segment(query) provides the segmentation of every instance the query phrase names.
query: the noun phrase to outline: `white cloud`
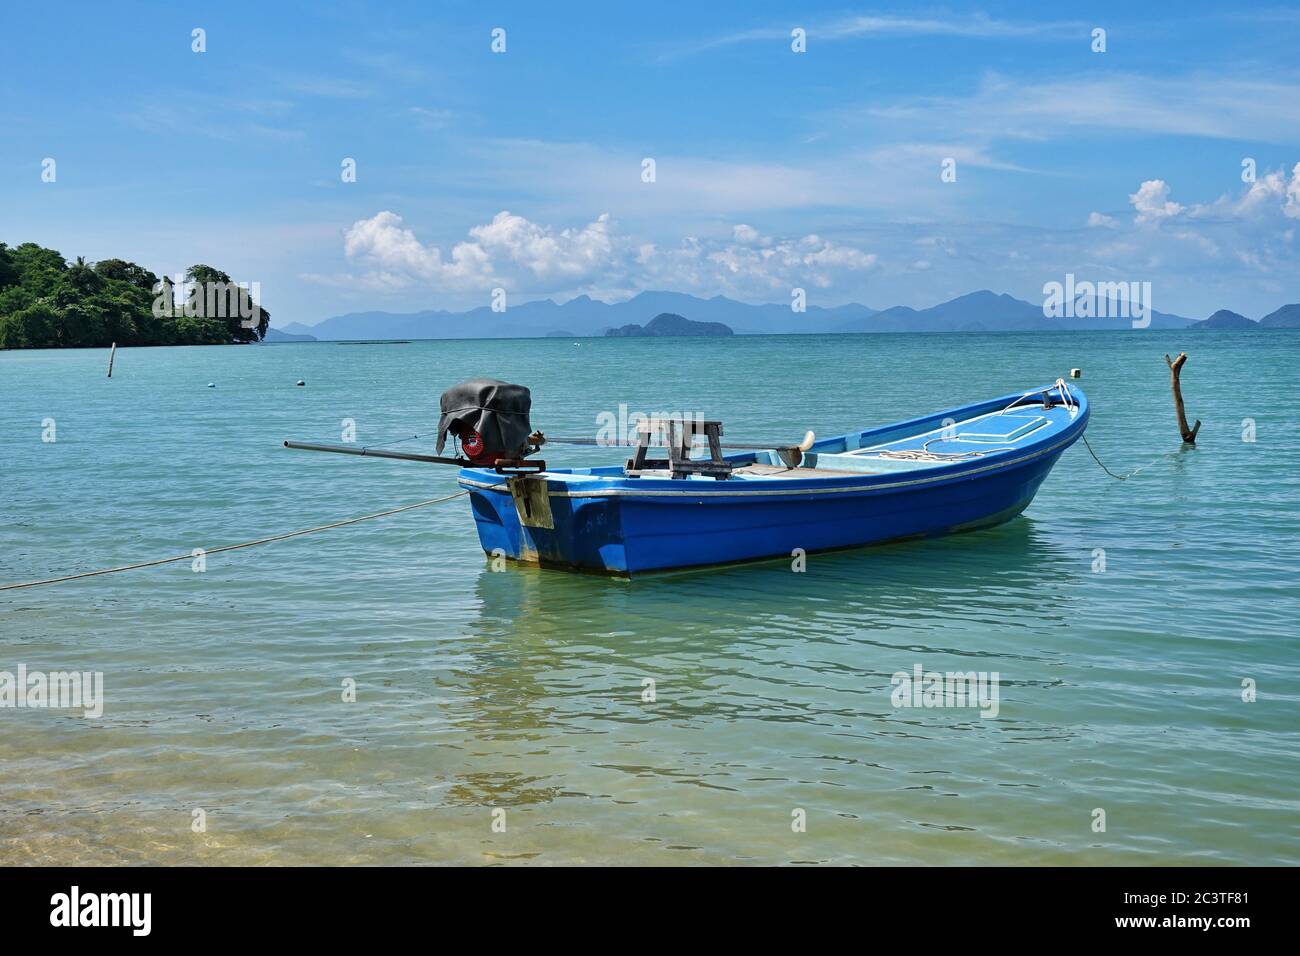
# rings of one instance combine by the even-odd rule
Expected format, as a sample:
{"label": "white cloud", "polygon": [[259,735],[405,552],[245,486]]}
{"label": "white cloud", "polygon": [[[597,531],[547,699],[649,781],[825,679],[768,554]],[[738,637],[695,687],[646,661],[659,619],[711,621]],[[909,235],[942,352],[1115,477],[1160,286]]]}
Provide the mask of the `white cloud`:
{"label": "white cloud", "polygon": [[403,226],[402,217],[390,211],[381,211],[369,219],[358,220],[344,234],[344,252],[348,258],[367,267],[370,275],[398,285],[417,279],[448,287],[467,287],[487,281],[491,275],[491,267],[483,248],[474,243],[462,242],[453,247],[450,259],[444,259],[440,249],[422,244],[411,230]]}
{"label": "white cloud", "polygon": [[1135,211],[1131,224],[1095,212],[1089,217],[1089,226],[1104,225],[1112,238],[1085,250],[1090,259],[1102,266],[1168,276],[1215,275],[1223,280],[1239,275],[1254,281],[1262,277],[1288,277],[1294,273],[1294,254],[1288,232],[1296,218],[1300,218],[1300,162],[1288,173],[1284,167],[1260,175],[1254,183],[1244,184],[1238,194],[1221,196],[1213,202],[1181,204],[1171,199],[1171,186],[1162,179],[1145,180],[1128,198]]}
{"label": "white cloud", "polygon": [[502,205],[545,202],[542,212],[557,219],[571,215],[574,209],[608,209],[624,221],[636,221],[641,229],[654,220],[661,236],[669,229],[679,235],[684,221],[696,228],[704,220],[748,223],[776,212],[850,207],[929,216],[950,215],[955,197],[951,184],[941,183],[939,175],[942,158],[955,157],[959,170],[982,168],[1013,170],[1020,168],[1001,161],[977,143],[965,144],[937,136],[933,141],[914,140],[898,143],[877,139],[868,149],[858,145],[849,150],[818,150],[798,161],[785,162],[739,150],[733,157],[721,152],[707,159],[675,153],[650,152],[656,163],[656,181],[648,184],[641,179],[643,153],[582,143],[535,140],[495,140],[477,145],[472,153],[474,175],[462,181],[466,191],[480,191],[489,186]]}
{"label": "white cloud", "polygon": [[1086,27],[1080,23],[1057,22],[1027,23],[992,19],[981,12],[966,16],[946,16],[942,18],[927,18],[888,16],[857,16],[842,20],[811,32],[812,37],[835,39],[883,35],[928,36],[953,36],[973,38],[1029,38],[1046,37],[1067,38],[1087,35]]}
{"label": "white cloud", "polygon": [[558,231],[538,225],[520,216],[502,210],[490,223],[473,227],[469,234],[477,241],[473,245],[483,255],[494,263],[511,262],[527,270],[533,277],[544,281],[558,278],[567,280],[578,279],[602,273],[612,263],[614,250],[609,234],[609,214],[602,214],[593,222],[579,230],[567,229]]}
{"label": "white cloud", "polygon": [[710,249],[695,241],[682,247],[687,256],[699,257],[719,268],[728,284],[775,290],[808,284],[821,288],[831,287],[837,272],[866,272],[876,265],[877,257],[850,246],[834,243],[813,233],[798,239],[780,240],[760,234],[750,226],[735,229],[736,239],[744,238],[741,242]]}
{"label": "white cloud", "polygon": [[1150,180],[1142,182],[1136,193],[1129,195],[1129,200],[1136,212],[1134,223],[1156,223],[1176,215],[1183,211],[1183,206],[1168,199],[1170,188],[1163,180]]}
{"label": "white cloud", "polygon": [[[918,37],[931,36],[982,39],[1069,39],[1087,36],[1087,25],[1079,22],[1053,22],[1033,23],[998,20],[981,13],[966,15],[949,15],[941,17],[910,17],[890,15],[859,15],[828,22],[806,24],[809,43],[830,42],[873,37]],[[691,55],[715,49],[749,43],[789,43],[792,24],[749,29],[684,44],[668,51],[664,57]]]}
{"label": "white cloud", "polygon": [[1284,166],[1263,174],[1252,183],[1246,184],[1238,195],[1222,195],[1212,202],[1192,205],[1187,209],[1187,219],[1205,222],[1226,222],[1253,223],[1264,227],[1300,217],[1300,163],[1296,163],[1289,174]]}
{"label": "white cloud", "polygon": [[858,110],[856,116],[909,124],[918,132],[988,139],[1002,137],[1044,140],[1074,136],[1080,129],[1130,132],[1145,136],[1178,135],[1266,142],[1292,142],[1291,132],[1300,126],[1300,82],[1284,79],[1261,79],[1255,76],[1196,74],[1170,77],[1135,74],[1083,75],[1048,81],[1020,79],[989,73],[974,93],[966,96],[928,96]]}
{"label": "white cloud", "polygon": [[814,234],[785,238],[766,235],[747,223],[732,226],[730,240],[686,236],[676,247],[664,247],[635,237],[615,235],[608,213],[581,228],[555,229],[504,210],[489,222],[470,228],[468,239],[454,245],[448,258],[439,247],[423,243],[395,212],[385,211],[356,222],[344,233],[344,253],[363,272],[346,278],[368,288],[395,291],[419,287],[442,291],[481,289],[497,285],[532,294],[574,294],[585,291],[623,289],[630,294],[651,287],[760,298],[798,286],[832,287],[839,279],[859,280],[877,265],[877,255]]}
{"label": "white cloud", "polygon": [[1091,228],[1115,228],[1118,224],[1116,219],[1110,216],[1094,211],[1089,214],[1087,221],[1087,226]]}
{"label": "white cloud", "polygon": [[379,284],[400,287],[418,282],[437,288],[457,290],[484,287],[494,283],[513,281],[527,285],[571,284],[606,274],[615,260],[607,213],[581,229],[554,230],[503,210],[488,223],[469,229],[470,240],[455,243],[448,259],[437,246],[423,244],[395,212],[382,211],[370,218],[356,221],[344,234],[344,251],[348,259],[364,267],[369,278]]}
{"label": "white cloud", "polygon": [[1288,218],[1300,218],[1300,161],[1293,167],[1291,179],[1286,188],[1286,201],[1282,211]]}

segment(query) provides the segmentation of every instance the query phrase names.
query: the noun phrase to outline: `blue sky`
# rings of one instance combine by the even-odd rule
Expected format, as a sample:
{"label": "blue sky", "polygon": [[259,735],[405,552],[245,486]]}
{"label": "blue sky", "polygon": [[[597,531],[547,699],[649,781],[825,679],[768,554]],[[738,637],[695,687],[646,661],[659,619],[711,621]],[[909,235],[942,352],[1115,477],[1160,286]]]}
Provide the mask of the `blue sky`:
{"label": "blue sky", "polygon": [[[503,287],[512,301],[583,294],[618,300],[647,287],[782,303],[800,286],[813,304],[928,305],[981,287],[1041,301],[1043,283],[1064,279],[1152,281],[1154,308],[1200,318],[1223,306],[1256,318],[1300,296],[1300,10],[1182,2],[1164,12],[1132,12],[1132,4],[883,6],[745,3],[723,4],[236,3],[5,4],[0,20],[0,242],[34,241],[92,259],[120,256],[169,274],[201,260],[259,286],[276,325],[315,321],[346,311],[477,307]],[[206,53],[192,52],[192,29],[206,30]],[[791,50],[793,28],[806,30],[806,53]],[[505,29],[505,53],[493,53],[491,31]],[[356,182],[342,181],[343,159],[356,160]],[[1106,29],[1106,52],[1092,52],[1096,27]],[[42,182],[43,159],[55,159],[55,182]],[[941,181],[943,160],[955,160],[956,181]],[[644,159],[654,159],[655,182],[643,182]],[[1255,181],[1243,181],[1243,159],[1254,160]]]}

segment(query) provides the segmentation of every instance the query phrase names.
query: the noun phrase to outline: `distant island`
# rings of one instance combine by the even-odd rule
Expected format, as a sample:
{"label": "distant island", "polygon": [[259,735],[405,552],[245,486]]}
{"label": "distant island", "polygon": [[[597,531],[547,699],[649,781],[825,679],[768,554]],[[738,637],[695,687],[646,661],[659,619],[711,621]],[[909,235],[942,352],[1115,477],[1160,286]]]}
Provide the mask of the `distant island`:
{"label": "distant island", "polygon": [[286,342],[315,342],[319,340],[313,335],[303,333],[290,333],[274,328],[268,328],[262,340],[267,343]]}
{"label": "distant island", "polygon": [[[12,248],[0,242],[0,349],[136,346],[229,344],[261,341],[269,326],[270,313],[262,308],[225,273],[205,264],[192,265],[184,275],[186,299],[179,303],[174,300],[175,283],[131,262],[116,258],[90,263],[80,256],[70,265],[59,252],[28,242]],[[251,327],[245,327],[240,311],[259,320]]]}
{"label": "distant island", "polygon": [[1236,330],[1292,328],[1300,328],[1300,304],[1285,305],[1257,321],[1226,309],[1219,310],[1205,320],[1193,323],[1189,328],[1211,330]]}
{"label": "distant island", "polygon": [[675,313],[661,313],[644,326],[637,324],[630,324],[606,330],[605,335],[616,337],[689,336],[729,336],[734,334],[733,330],[722,322],[703,322],[693,321]]}
{"label": "distant island", "polygon": [[1260,326],[1266,328],[1300,328],[1300,303],[1283,306],[1261,319]]}
{"label": "distant island", "polygon": [[1189,328],[1196,329],[1245,329],[1258,328],[1260,323],[1227,309],[1221,309],[1216,312],[1206,319],[1192,324]]}

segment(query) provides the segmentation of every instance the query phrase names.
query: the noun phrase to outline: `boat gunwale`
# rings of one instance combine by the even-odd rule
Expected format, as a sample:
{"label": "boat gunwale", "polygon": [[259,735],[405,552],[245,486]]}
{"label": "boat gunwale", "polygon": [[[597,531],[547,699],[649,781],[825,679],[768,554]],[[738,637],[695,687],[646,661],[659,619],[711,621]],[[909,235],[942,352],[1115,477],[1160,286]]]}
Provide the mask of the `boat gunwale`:
{"label": "boat gunwale", "polygon": [[[908,480],[889,480],[899,472],[880,473],[865,483],[857,476],[835,476],[789,479],[778,478],[725,483],[732,487],[704,490],[705,481],[637,478],[615,475],[581,476],[571,489],[565,482],[574,473],[561,470],[527,476],[548,481],[547,497],[588,498],[630,497],[635,498],[755,498],[826,494],[863,494],[964,479],[1014,467],[1072,445],[1083,432],[1090,415],[1088,400],[1081,390],[1067,385],[1079,412],[1057,432],[1015,451],[1028,452],[1013,458],[1010,450],[956,464],[947,462],[913,470]],[[850,438],[860,441],[870,436],[893,432],[963,412],[974,412],[974,418],[989,414],[982,409],[1008,401],[1007,412],[1020,401],[1055,389],[1054,385],[966,405],[861,432],[850,432],[814,443],[811,451]],[[512,492],[496,473],[483,469],[462,469],[457,483],[462,487],[508,495]],[[474,479],[475,474],[492,475],[496,480],[488,483]],[[597,489],[576,487],[593,481],[602,483]],[[751,453],[733,458],[737,461],[752,460],[755,456]]]}

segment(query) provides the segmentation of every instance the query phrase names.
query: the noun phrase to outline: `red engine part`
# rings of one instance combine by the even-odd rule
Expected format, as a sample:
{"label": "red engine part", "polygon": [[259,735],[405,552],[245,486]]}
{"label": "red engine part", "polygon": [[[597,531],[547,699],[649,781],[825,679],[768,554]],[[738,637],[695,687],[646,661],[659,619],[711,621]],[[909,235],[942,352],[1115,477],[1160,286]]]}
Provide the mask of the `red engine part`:
{"label": "red engine part", "polygon": [[504,456],[486,448],[481,435],[472,429],[463,428],[460,436],[461,450],[471,463],[477,466],[486,467],[494,466]]}

